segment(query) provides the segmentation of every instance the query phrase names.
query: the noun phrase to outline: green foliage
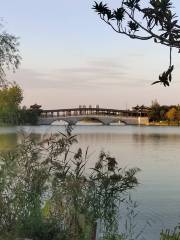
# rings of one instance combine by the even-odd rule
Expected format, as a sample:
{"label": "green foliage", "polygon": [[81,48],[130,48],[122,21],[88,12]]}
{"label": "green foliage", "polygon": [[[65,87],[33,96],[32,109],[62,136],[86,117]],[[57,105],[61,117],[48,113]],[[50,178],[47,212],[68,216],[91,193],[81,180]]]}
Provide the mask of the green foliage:
{"label": "green foliage", "polygon": [[23,99],[22,90],[15,82],[7,87],[4,87],[0,89],[0,122],[3,123],[10,124],[17,123],[19,118],[19,106],[21,102]]}
{"label": "green foliage", "polygon": [[162,231],[160,235],[160,240],[180,240],[180,231],[179,233],[178,228],[175,228],[174,231],[166,230],[167,231]]}
{"label": "green foliage", "polygon": [[71,135],[71,131],[69,127],[66,134],[53,135],[40,142],[36,142],[28,138],[12,152],[0,154],[0,236],[5,238],[5,236],[14,236],[18,238],[28,238],[36,240],[61,240],[59,239],[88,240],[95,239],[97,228],[99,228],[99,222],[104,225],[102,231],[105,239],[121,239],[117,231],[117,212],[120,207],[120,203],[126,198],[126,192],[135,187],[138,183],[136,176],[138,169],[123,170],[119,168],[116,160],[105,153],[101,153],[98,161],[95,167],[88,174],[85,170],[88,157],[88,150],[84,154],[80,148],[75,152],[71,149],[73,144],[77,142],[76,137]]}
{"label": "green foliage", "polygon": [[22,89],[15,83],[13,83],[7,87],[0,89],[0,110],[3,110],[7,108],[11,109],[16,108],[18,108],[20,103],[22,102],[23,98]]}
{"label": "green foliage", "polygon": [[124,239],[121,235],[115,234],[117,235],[113,235],[102,237],[104,238],[100,240],[124,240]]}
{"label": "green foliage", "polygon": [[105,232],[112,235],[112,231],[116,233],[118,227],[118,223],[116,215],[118,211],[120,202],[124,200],[123,198],[127,190],[131,189],[138,184],[137,180],[135,176],[139,169],[134,168],[123,172],[122,168],[118,168],[118,165],[115,159],[106,154],[102,152],[99,157],[99,161],[96,164],[90,177],[92,184],[89,188],[89,199],[91,200],[91,204],[95,210],[94,212],[96,213],[95,218],[99,217],[103,220]]}
{"label": "green foliage", "polygon": [[19,109],[19,117],[18,124],[24,125],[25,124],[36,125],[38,120],[38,115],[39,117],[40,112],[39,110],[35,110],[23,108],[21,109]]}
{"label": "green foliage", "polygon": [[0,124],[17,124],[19,116],[18,117],[19,114],[17,110],[23,98],[21,89],[16,83],[10,84],[12,83],[7,82],[6,78],[5,69],[11,70],[10,69],[12,68],[14,72],[18,67],[20,64],[21,58],[20,56],[18,46],[19,48],[19,43],[18,38],[4,31],[3,28],[2,24],[1,24],[0,43]]}
{"label": "green foliage", "polygon": [[29,124],[34,125],[37,123],[38,117],[40,113],[40,111],[38,110],[33,110],[19,107],[23,99],[23,94],[22,90],[19,85],[18,85],[14,82],[0,89],[0,124],[15,125]]}

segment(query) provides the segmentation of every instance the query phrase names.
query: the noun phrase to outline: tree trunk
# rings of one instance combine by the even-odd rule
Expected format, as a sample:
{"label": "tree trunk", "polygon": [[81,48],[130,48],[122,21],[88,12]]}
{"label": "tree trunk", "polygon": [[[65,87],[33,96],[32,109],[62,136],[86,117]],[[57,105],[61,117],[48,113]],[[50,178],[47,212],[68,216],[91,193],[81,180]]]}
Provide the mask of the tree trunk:
{"label": "tree trunk", "polygon": [[95,222],[93,226],[92,233],[92,235],[91,240],[96,240],[97,227],[97,223]]}

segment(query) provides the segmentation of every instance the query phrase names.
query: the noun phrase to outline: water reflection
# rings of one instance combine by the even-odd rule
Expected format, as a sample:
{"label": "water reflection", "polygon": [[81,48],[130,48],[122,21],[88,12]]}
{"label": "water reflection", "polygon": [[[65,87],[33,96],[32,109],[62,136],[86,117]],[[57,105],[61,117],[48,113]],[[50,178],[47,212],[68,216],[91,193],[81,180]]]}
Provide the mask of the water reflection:
{"label": "water reflection", "polygon": [[4,151],[8,150],[13,149],[16,147],[18,140],[17,140],[18,138],[16,134],[1,134],[0,137],[0,151]]}
{"label": "water reflection", "polygon": [[156,143],[161,142],[162,144],[162,141],[174,141],[172,142],[180,141],[180,135],[178,134],[163,134],[157,133],[159,134],[154,133],[150,134],[138,134],[136,133],[131,136],[135,139],[133,140],[138,142],[145,143],[148,141],[154,141],[152,142],[156,141]]}

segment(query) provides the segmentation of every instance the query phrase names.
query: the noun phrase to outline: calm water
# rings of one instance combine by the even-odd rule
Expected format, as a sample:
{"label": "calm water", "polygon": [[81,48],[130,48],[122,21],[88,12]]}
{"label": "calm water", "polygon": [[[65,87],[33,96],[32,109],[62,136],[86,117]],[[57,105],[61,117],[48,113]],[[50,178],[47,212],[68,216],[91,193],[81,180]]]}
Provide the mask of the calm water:
{"label": "calm water", "polygon": [[[145,237],[149,240],[158,240],[161,229],[168,228],[172,228],[180,222],[180,136],[180,128],[176,127],[146,127],[124,126],[76,126],[73,133],[78,134],[79,143],[83,149],[89,146],[89,166],[93,166],[97,159],[99,153],[102,149],[110,153],[115,156],[122,167],[139,167],[142,171],[137,175],[141,184],[137,188],[133,194],[133,198],[139,203],[139,213],[137,219],[139,229],[143,228],[148,220],[152,226],[148,226],[145,231]],[[0,150],[6,150],[15,147],[18,142],[20,142],[22,130],[28,133],[32,133],[37,138],[41,138],[42,135],[48,133],[55,133],[64,129],[62,126],[43,126],[39,127],[26,127],[0,128]]]}

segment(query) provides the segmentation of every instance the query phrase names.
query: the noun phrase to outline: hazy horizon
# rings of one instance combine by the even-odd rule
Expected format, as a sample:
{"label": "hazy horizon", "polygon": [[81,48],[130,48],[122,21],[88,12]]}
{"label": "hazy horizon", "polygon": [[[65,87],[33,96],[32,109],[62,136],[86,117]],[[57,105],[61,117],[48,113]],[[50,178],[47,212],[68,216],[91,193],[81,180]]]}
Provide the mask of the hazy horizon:
{"label": "hazy horizon", "polygon": [[[3,22],[7,31],[20,37],[20,49],[23,60],[19,70],[14,74],[8,74],[8,80],[15,80],[23,88],[24,94],[24,99],[23,104],[28,106],[35,103],[41,104],[45,108],[53,108],[76,107],[80,105],[94,105],[98,104],[102,107],[123,108],[129,108],[137,104],[141,104],[150,105],[152,100],[156,99],[162,104],[176,104],[180,103],[180,97],[179,93],[180,85],[180,57],[175,49],[174,51],[173,62],[175,66],[175,70],[173,74],[173,81],[170,87],[166,88],[156,85],[151,87],[151,83],[157,79],[159,74],[167,68],[169,63],[168,57],[169,49],[156,44],[152,41],[145,41],[131,40],[114,32],[99,19],[96,13],[91,9],[94,1],[88,0],[67,1],[63,0],[44,1],[40,0],[38,2],[34,0],[26,2],[22,0],[13,1],[7,0],[1,4]],[[114,8],[119,6],[119,0],[105,1]],[[180,3],[176,0],[174,2],[175,12],[180,15]]]}

